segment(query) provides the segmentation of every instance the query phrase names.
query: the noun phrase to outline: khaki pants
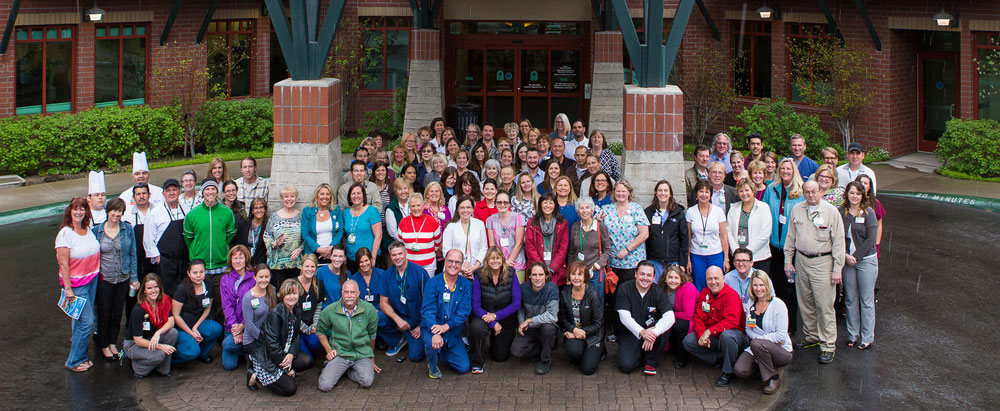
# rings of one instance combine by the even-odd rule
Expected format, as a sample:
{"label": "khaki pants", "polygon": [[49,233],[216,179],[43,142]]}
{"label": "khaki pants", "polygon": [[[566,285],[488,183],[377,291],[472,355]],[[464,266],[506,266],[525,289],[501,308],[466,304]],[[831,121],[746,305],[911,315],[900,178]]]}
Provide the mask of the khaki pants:
{"label": "khaki pants", "polygon": [[835,351],[835,345],[837,337],[835,307],[836,287],[831,282],[831,273],[834,259],[830,255],[813,258],[809,258],[799,253],[795,259],[796,280],[795,284],[799,309],[803,322],[803,332],[806,340],[821,342],[821,351],[828,352]]}

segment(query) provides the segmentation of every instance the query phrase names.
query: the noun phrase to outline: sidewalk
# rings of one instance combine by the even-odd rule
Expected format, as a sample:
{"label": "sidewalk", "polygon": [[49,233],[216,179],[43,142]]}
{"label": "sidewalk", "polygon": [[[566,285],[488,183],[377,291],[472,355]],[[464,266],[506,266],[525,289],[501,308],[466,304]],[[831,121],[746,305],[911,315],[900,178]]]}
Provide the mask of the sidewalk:
{"label": "sidewalk", "polygon": [[[870,166],[877,172],[879,193],[887,195],[898,194],[915,196],[958,204],[963,203],[952,198],[936,198],[941,196],[977,197],[990,200],[1000,208],[1000,183],[952,179],[929,172],[935,167],[928,167],[927,154],[917,154]],[[58,209],[73,197],[87,195],[87,179],[75,179],[0,190],[0,225],[53,214],[52,210]],[[194,169],[202,179],[207,169],[207,164],[202,164],[151,170],[151,181],[159,186],[168,178],[178,178],[185,169]],[[106,184],[110,197],[122,192],[132,184],[131,175],[126,173],[106,174]],[[258,159],[258,174],[264,176],[270,175],[271,158]],[[227,168],[234,177],[239,177],[239,161],[227,162]],[[29,210],[36,212],[21,215]],[[14,219],[14,214],[20,215]]]}

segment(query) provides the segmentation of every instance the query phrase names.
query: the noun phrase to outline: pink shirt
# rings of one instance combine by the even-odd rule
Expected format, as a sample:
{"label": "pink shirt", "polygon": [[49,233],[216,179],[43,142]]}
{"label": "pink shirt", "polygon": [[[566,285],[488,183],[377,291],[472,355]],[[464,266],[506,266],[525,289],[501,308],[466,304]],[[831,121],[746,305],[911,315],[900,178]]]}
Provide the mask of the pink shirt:
{"label": "pink shirt", "polygon": [[696,303],[699,293],[695,286],[690,281],[681,286],[676,292],[675,299],[674,314],[676,319],[685,320],[690,321],[693,317]]}
{"label": "pink shirt", "polygon": [[[90,283],[98,274],[100,267],[100,244],[93,232],[88,230],[86,234],[82,236],[73,231],[72,227],[67,226],[60,230],[55,240],[55,248],[69,248],[70,254],[68,265],[69,269],[71,287],[79,287]],[[59,275],[60,285],[64,285],[62,275]]]}

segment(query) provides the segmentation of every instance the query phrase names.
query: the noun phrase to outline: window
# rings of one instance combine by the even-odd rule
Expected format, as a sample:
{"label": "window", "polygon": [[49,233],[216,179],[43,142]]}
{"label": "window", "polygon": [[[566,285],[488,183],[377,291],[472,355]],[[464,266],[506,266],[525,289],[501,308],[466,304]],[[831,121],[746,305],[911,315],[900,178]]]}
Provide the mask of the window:
{"label": "window", "polygon": [[825,67],[830,67],[831,47],[839,47],[833,36],[829,34],[827,25],[815,24],[801,24],[793,23],[788,25],[787,30],[789,75],[787,79],[788,83],[788,100],[794,102],[811,103],[810,94],[801,88],[807,84],[809,89],[821,95],[828,95],[834,91],[830,72]]}
{"label": "window", "polygon": [[371,17],[362,19],[364,60],[363,67],[363,90],[394,90],[402,84],[408,76],[409,54],[409,40],[410,18],[406,17],[385,17],[379,18]]}
{"label": "window", "polygon": [[16,60],[16,87],[15,102],[17,115],[24,115],[44,113],[66,112],[72,110],[74,45],[74,26],[50,26],[44,27],[17,28],[15,36]]}
{"label": "window", "polygon": [[977,103],[976,117],[980,119],[990,119],[1000,121],[1000,33],[976,33],[974,45],[977,67],[976,77]]}
{"label": "window", "polygon": [[253,24],[251,20],[238,20],[236,21],[214,21],[209,23],[208,30],[208,68],[209,74],[208,91],[210,95],[229,97],[239,97],[251,95],[253,56],[252,50]]}
{"label": "window", "polygon": [[759,98],[771,98],[771,74],[772,70],[771,47],[771,26],[769,22],[747,21],[732,21],[733,65],[733,84],[735,95]]}
{"label": "window", "polygon": [[127,24],[123,25],[98,26],[95,30],[95,107],[142,105],[146,103],[147,47],[147,28],[145,24]]}

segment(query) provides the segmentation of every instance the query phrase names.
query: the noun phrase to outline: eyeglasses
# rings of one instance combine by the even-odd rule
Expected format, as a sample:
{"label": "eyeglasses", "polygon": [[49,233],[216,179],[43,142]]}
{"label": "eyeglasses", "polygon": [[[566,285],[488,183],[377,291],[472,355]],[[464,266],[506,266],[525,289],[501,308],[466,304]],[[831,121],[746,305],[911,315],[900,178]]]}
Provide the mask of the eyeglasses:
{"label": "eyeglasses", "polygon": [[459,260],[446,260],[445,263],[449,265],[461,265],[463,261]]}
{"label": "eyeglasses", "polygon": [[495,201],[495,204],[498,205],[507,205],[512,204],[508,201]]}
{"label": "eyeglasses", "polygon": [[826,160],[835,161],[839,159],[837,157],[825,156],[821,159]]}
{"label": "eyeglasses", "polygon": [[736,263],[750,263],[751,261],[752,260],[744,259],[737,259],[733,261]]}

